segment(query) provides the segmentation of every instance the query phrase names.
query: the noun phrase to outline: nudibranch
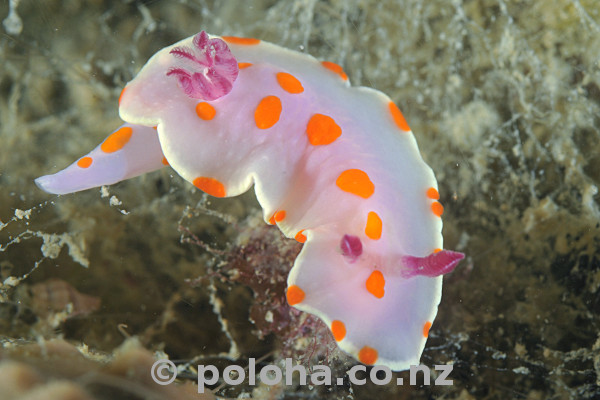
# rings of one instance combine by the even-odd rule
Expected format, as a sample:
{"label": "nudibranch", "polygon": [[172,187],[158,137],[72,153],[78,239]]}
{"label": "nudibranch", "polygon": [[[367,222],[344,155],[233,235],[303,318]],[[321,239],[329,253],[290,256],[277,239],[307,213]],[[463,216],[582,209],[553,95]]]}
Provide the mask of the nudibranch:
{"label": "nudibranch", "polygon": [[436,180],[430,167],[422,159],[414,137],[400,110],[384,93],[366,87],[351,87],[347,76],[339,65],[252,38],[209,36],[205,31],[158,51],[124,89],[119,100],[119,115],[126,123],[114,131],[98,147],[62,171],[35,179],[38,186],[49,193],[64,194],[113,183],[170,165],[182,177],[209,195],[220,197],[236,196],[254,187],[266,222],[277,225],[285,235],[304,244],[288,276],[287,302],[298,309],[318,316],[330,329],[340,348],[364,364],[386,366],[393,370],[403,370],[418,364],[441,298],[442,275],[453,270],[465,255],[442,247],[442,212]]}

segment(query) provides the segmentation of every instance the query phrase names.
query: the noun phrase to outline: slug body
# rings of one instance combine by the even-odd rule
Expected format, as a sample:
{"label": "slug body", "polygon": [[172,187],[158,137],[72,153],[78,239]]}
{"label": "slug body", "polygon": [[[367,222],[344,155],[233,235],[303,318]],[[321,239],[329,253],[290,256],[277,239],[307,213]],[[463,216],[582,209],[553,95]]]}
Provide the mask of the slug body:
{"label": "slug body", "polygon": [[350,86],[347,76],[338,65],[255,39],[211,36],[203,32],[156,53],[121,93],[119,116],[126,122],[93,151],[60,172],[36,179],[38,186],[49,193],[64,194],[113,183],[170,165],[177,173],[203,191],[216,197],[236,196],[254,187],[266,222],[277,225],[286,236],[305,243],[288,277],[287,301],[290,305],[320,317],[330,328],[340,348],[363,363],[383,365],[398,371],[418,363],[441,298],[442,274],[452,271],[465,255],[443,249],[441,206],[434,174],[421,157],[414,137],[400,110],[384,93],[368,88]]}

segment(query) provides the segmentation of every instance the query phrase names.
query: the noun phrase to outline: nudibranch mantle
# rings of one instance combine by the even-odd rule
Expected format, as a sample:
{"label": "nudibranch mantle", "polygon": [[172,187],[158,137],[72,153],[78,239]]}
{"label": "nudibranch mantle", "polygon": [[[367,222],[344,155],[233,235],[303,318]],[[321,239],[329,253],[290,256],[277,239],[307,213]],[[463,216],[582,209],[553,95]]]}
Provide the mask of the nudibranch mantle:
{"label": "nudibranch mantle", "polygon": [[288,277],[287,301],[290,305],[318,316],[328,325],[340,348],[365,364],[383,365],[398,371],[418,364],[441,298],[442,274],[452,271],[465,255],[442,248],[442,209],[434,173],[421,157],[414,137],[399,108],[383,93],[366,87],[350,87],[348,77],[338,65],[256,39],[212,36],[202,32],[157,52],[121,93],[119,112],[125,123],[87,155],[60,172],[35,179],[38,186],[49,193],[64,194],[121,181],[168,165],[198,188],[216,197],[236,196],[254,187],[266,222],[277,225],[286,236],[305,243]]}

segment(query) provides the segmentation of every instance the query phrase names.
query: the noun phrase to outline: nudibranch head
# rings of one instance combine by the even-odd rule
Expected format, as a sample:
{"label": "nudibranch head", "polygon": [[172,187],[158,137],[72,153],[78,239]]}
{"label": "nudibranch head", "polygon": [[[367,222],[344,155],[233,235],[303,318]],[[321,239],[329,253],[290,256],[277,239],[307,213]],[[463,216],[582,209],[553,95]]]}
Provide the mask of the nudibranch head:
{"label": "nudibranch head", "polygon": [[465,255],[459,252],[448,250],[439,250],[425,257],[403,256],[402,261],[404,267],[402,274],[406,279],[414,276],[419,276],[434,277],[443,275],[452,272]]}
{"label": "nudibranch head", "polygon": [[191,98],[210,101],[222,97],[230,92],[238,75],[238,63],[225,42],[219,38],[210,39],[206,32],[202,31],[193,37],[193,47],[176,47],[170,51],[170,54],[177,58],[177,66],[170,68],[166,75],[173,75],[177,78],[180,88]]}

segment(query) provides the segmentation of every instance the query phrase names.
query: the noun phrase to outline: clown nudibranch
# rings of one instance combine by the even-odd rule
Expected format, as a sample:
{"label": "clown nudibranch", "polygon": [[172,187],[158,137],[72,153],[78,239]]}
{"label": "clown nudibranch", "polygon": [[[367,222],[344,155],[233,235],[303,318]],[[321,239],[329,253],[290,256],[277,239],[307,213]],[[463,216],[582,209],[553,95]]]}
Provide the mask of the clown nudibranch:
{"label": "clown nudibranch", "polygon": [[400,371],[418,363],[441,298],[442,275],[453,270],[465,255],[442,248],[442,209],[434,173],[421,157],[413,135],[400,110],[385,94],[371,88],[351,87],[342,67],[253,38],[209,36],[205,31],[157,52],[123,91],[119,100],[119,116],[126,122],[88,154],[60,172],[35,179],[38,187],[53,194],[64,194],[110,184],[170,165],[177,173],[203,191],[215,197],[237,196],[254,186],[266,222],[277,225],[286,236],[305,244],[288,276],[287,300],[290,305],[319,317],[329,327],[340,348],[364,364],[378,364]]}

